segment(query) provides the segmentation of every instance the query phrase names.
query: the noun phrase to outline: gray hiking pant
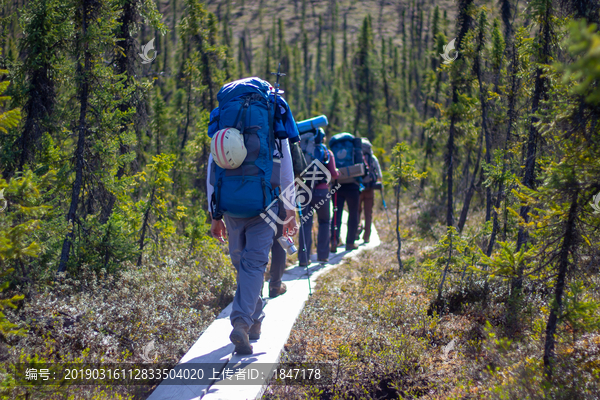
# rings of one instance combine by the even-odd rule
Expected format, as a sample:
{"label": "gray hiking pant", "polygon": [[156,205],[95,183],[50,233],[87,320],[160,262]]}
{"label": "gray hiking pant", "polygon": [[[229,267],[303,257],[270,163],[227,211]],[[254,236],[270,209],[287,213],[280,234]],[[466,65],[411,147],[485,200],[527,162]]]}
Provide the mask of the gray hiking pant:
{"label": "gray hiking pant", "polygon": [[317,250],[317,258],[320,260],[328,259],[329,255],[330,238],[329,234],[330,228],[330,197],[328,189],[315,189],[313,192],[311,202],[302,209],[302,217],[300,222],[302,227],[300,236],[298,258],[300,264],[310,264],[310,258],[312,243],[312,238],[313,216],[317,213],[318,223],[318,234],[316,246]]}
{"label": "gray hiking pant", "polygon": [[264,279],[264,275],[268,261],[268,256],[272,245],[275,232],[260,216],[249,218],[235,218],[224,215],[229,241],[229,248],[231,260],[237,271],[237,287],[233,302],[230,318],[232,325],[237,318],[241,318],[250,326],[256,321],[262,321],[264,314],[263,310],[264,304],[261,295]]}

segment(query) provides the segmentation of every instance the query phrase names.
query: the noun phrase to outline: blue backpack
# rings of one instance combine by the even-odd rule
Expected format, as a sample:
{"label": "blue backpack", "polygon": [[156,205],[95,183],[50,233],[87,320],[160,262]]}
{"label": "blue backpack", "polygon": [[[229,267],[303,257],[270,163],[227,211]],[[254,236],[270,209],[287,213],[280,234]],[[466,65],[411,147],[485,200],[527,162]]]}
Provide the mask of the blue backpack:
{"label": "blue backpack", "polygon": [[273,107],[269,100],[270,90],[269,83],[257,77],[238,80],[224,85],[216,95],[220,106],[211,113],[208,134],[211,138],[218,130],[230,127],[238,129],[243,135],[247,153],[245,161],[236,169],[222,169],[213,161],[210,180],[214,187],[214,192],[211,201],[212,216],[219,220],[223,214],[239,218],[248,218],[257,216],[269,206],[279,193],[281,160],[273,156],[275,145],[275,134],[273,128]]}
{"label": "blue backpack", "polygon": [[[322,142],[324,138],[324,131],[319,128],[318,129],[300,134],[300,146],[304,155],[308,167],[307,172],[314,171],[317,173],[320,169],[317,165],[311,164],[316,159],[324,165],[328,164],[330,160],[329,152],[326,147]],[[327,177],[324,177],[318,181],[311,180],[311,185],[319,184],[323,182],[327,182]]]}
{"label": "blue backpack", "polygon": [[324,132],[320,129],[300,134],[300,146],[304,154],[307,164],[311,164],[313,160],[317,160],[326,165],[329,161],[329,153],[325,145],[322,143],[324,138]]}
{"label": "blue backpack", "polygon": [[[347,133],[340,133],[333,136],[329,141],[329,146],[334,156],[337,169],[340,169],[352,166],[358,164],[364,164],[361,140],[360,138],[355,138],[352,134],[345,132]],[[356,178],[348,179],[349,182],[356,181],[360,183],[363,180],[359,177]],[[347,182],[342,182],[342,178],[337,180],[343,183],[349,183]]]}
{"label": "blue backpack", "polygon": [[357,151],[355,137],[349,133],[339,133],[332,137],[329,142],[329,146],[334,156],[337,168],[348,167],[363,162],[362,157],[362,146],[361,144],[358,145],[361,152]]}

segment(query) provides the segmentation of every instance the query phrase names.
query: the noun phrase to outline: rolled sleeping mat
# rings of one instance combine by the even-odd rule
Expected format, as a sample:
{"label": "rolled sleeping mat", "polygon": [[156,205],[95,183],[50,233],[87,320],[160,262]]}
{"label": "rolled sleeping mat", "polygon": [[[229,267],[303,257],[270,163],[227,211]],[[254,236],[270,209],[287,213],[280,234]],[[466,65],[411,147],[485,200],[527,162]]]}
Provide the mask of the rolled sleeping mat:
{"label": "rolled sleeping mat", "polygon": [[328,121],[326,115],[321,115],[316,117],[297,122],[297,127],[300,134],[304,133],[320,128],[322,128],[328,125]]}

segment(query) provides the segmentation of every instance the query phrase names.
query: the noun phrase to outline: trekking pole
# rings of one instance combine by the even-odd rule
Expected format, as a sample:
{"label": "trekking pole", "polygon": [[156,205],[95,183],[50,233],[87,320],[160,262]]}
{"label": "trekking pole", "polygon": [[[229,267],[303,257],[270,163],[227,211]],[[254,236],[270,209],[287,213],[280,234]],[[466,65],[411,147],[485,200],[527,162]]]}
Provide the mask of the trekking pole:
{"label": "trekking pole", "polygon": [[[306,239],[304,235],[303,225],[302,214],[302,208],[299,202],[297,200],[298,209],[300,220],[300,237],[302,244],[303,245],[301,250],[300,251],[305,253],[305,255],[307,251],[306,248]],[[312,292],[310,278],[310,272],[309,268],[310,264],[310,256],[311,255],[307,254],[307,267],[306,265],[307,272],[309,291],[309,295],[312,295]]]}
{"label": "trekking pole", "polygon": [[380,187],[380,190],[382,198],[383,206],[386,212],[387,220],[388,218],[388,223],[391,224],[391,221],[389,215],[388,209],[384,198],[383,187]]}
{"label": "trekking pole", "polygon": [[[270,138],[275,146],[275,139],[274,134],[276,127],[276,119],[278,103],[279,81],[279,77],[287,75],[280,72],[281,64],[280,62],[276,73],[274,72],[270,73],[277,76],[275,85],[274,90],[274,98],[273,117],[270,135],[274,135]],[[270,148],[271,144],[269,144],[269,151],[273,150]],[[281,149],[280,150],[281,153]]]}
{"label": "trekking pole", "polygon": [[337,240],[337,233],[338,229],[337,222],[337,209],[338,211],[337,204],[337,190],[334,194],[334,218],[333,216],[334,231],[333,236],[334,242],[336,245],[336,250],[338,245]]}
{"label": "trekking pole", "polygon": [[279,63],[277,72],[272,72],[271,74],[277,76],[275,85],[274,90],[274,115],[273,124],[275,124],[275,116],[277,112],[277,111],[278,99],[277,101],[280,86],[279,81],[280,77],[285,76],[286,76],[286,74],[280,72],[281,67],[281,63]]}
{"label": "trekking pole", "polygon": [[278,65],[278,69],[276,73],[274,72],[270,73],[273,75],[276,75],[277,77],[275,87],[275,100],[277,100],[277,96],[279,91],[279,78],[282,76],[286,76],[286,74],[280,72],[281,64],[280,62]]}

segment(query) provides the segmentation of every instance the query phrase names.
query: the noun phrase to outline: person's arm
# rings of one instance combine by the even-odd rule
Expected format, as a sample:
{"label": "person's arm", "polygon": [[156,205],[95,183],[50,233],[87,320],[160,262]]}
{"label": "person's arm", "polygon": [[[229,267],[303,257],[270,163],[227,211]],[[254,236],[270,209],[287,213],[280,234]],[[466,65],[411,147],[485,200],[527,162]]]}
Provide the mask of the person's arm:
{"label": "person's arm", "polygon": [[377,180],[381,181],[382,179],[382,173],[379,162],[376,156],[375,155],[371,156],[373,157],[375,164],[375,171],[377,175],[378,179]]}
{"label": "person's arm", "polygon": [[295,193],[293,167],[288,139],[281,140],[282,146],[282,154],[280,174],[280,179],[282,190],[282,196],[285,196],[284,206],[286,210],[286,216],[283,228],[283,236],[291,236],[295,235],[297,226],[296,221],[296,214],[295,207],[291,206],[295,204]]}
{"label": "person's arm", "polygon": [[[286,199],[288,204],[294,204],[295,200],[294,179],[294,175],[292,159],[289,143],[287,139],[282,139],[281,142],[282,156],[281,161],[280,180],[282,192]],[[288,207],[286,203],[286,209],[294,209],[292,208]]]}
{"label": "person's arm", "polygon": [[339,172],[336,167],[335,160],[335,159],[331,150],[328,150],[329,156],[329,161],[327,165],[329,172],[330,170],[331,176],[331,181],[336,180],[339,176]]}
{"label": "person's arm", "polygon": [[213,160],[212,153],[209,157],[207,171],[207,194],[209,214],[211,217],[211,226],[210,230],[212,235],[216,238],[222,243],[224,243],[227,236],[226,227],[223,220],[217,220],[212,218],[211,201],[212,195],[214,192],[214,187],[210,182],[210,178],[212,171],[212,166]]}

